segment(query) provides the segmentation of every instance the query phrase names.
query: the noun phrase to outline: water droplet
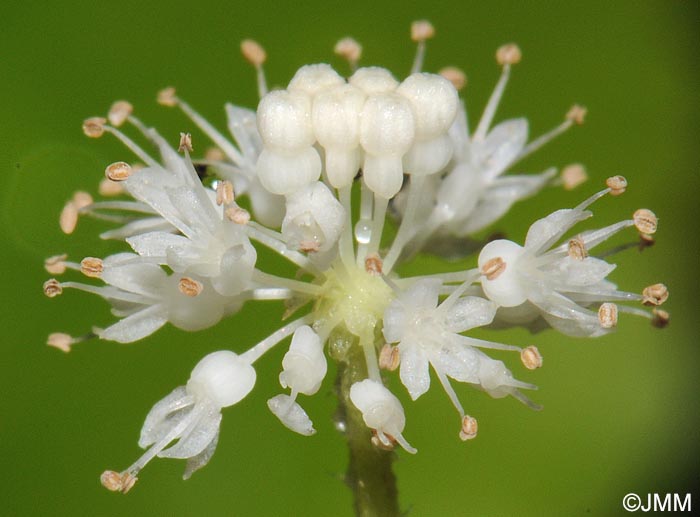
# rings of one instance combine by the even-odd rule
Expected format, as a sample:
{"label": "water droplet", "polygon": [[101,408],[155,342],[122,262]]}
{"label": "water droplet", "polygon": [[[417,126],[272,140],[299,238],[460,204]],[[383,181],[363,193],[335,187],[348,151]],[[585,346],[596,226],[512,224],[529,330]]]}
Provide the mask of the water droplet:
{"label": "water droplet", "polygon": [[365,244],[369,243],[371,235],[371,230],[370,221],[365,219],[360,219],[356,224],[354,229],[355,237],[358,243]]}

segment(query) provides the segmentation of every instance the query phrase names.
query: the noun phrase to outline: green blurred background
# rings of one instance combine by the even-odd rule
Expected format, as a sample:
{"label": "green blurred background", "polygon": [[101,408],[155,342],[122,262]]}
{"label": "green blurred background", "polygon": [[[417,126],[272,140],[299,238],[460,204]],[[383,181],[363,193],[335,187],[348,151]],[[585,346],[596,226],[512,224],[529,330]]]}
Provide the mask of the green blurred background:
{"label": "green blurred background", "polygon": [[[426,68],[432,72],[450,63],[464,68],[470,78],[466,94],[473,118],[480,112],[498,76],[493,50],[504,42],[517,41],[524,53],[496,119],[527,115],[534,136],[557,124],[573,101],[589,107],[589,120],[519,166],[530,173],[576,161],[586,164],[593,180],[572,193],[551,189],[534,200],[517,205],[495,229],[521,240],[530,222],[557,208],[573,206],[613,174],[625,174],[632,185],[624,196],[598,202],[594,224],[601,226],[625,218],[640,205],[654,209],[661,219],[657,245],[641,254],[631,249],[614,258],[622,265],[612,278],[631,291],[661,280],[671,288],[672,325],[660,332],[638,318],[623,317],[616,334],[597,340],[575,340],[548,331],[535,337],[522,330],[490,335],[493,339],[523,345],[536,343],[545,357],[544,369],[528,373],[510,356],[515,375],[541,387],[532,397],[546,408],[534,413],[512,399],[497,400],[461,386],[458,391],[469,412],[479,418],[480,437],[465,445],[456,436],[454,410],[439,387],[412,404],[395,378],[390,382],[405,404],[408,423],[404,436],[421,451],[414,458],[400,451],[396,463],[401,505],[413,515],[625,515],[620,502],[625,493],[687,493],[697,486],[699,453],[698,250],[698,1],[483,2],[307,2],[137,1],[113,2],[14,2],[3,7],[0,37],[0,178],[3,291],[2,300],[3,358],[0,362],[0,514],[14,515],[351,515],[351,497],[341,480],[347,453],[331,419],[335,407],[331,377],[317,396],[302,401],[320,432],[310,439],[286,431],[267,410],[265,400],[280,391],[277,381],[282,347],[259,363],[257,387],[245,401],[225,411],[219,448],[210,465],[183,483],[184,461],[153,461],[127,497],[106,492],[98,483],[103,468],[123,469],[139,455],[136,439],[150,405],[186,380],[195,362],[209,351],[227,347],[241,351],[274,329],[282,310],[278,304],[249,305],[238,315],[207,331],[191,335],[169,327],[130,347],[107,342],[88,342],[67,355],[44,345],[47,333],[58,330],[75,334],[112,321],[106,303],[74,291],[52,301],[42,296],[43,258],[63,251],[74,257],[101,256],[120,249],[95,237],[105,225],[84,219],[72,237],[59,233],[57,214],[75,189],[95,190],[105,164],[132,157],[112,139],[88,140],[79,129],[83,118],[104,113],[114,99],[128,98],[142,118],[175,142],[178,131],[192,129],[184,117],[153,102],[156,91],[169,84],[213,122],[224,130],[224,100],[252,107],[257,103],[253,73],[237,52],[240,39],[254,36],[269,50],[268,77],[272,84],[285,84],[299,65],[327,60],[345,70],[331,52],[337,38],[353,34],[365,47],[363,63],[384,65],[403,76],[414,56],[407,29],[414,18],[429,18],[437,28],[436,38],[429,43]],[[411,270],[456,268],[427,259]],[[700,492],[694,491],[693,506],[700,506]]]}

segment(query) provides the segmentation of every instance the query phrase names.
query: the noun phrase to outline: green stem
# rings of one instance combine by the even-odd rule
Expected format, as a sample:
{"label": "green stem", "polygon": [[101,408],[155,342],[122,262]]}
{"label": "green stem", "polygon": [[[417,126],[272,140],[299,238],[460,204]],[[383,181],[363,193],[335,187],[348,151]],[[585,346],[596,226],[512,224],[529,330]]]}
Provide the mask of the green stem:
{"label": "green stem", "polygon": [[395,454],[375,447],[371,442],[372,435],[363,420],[362,415],[355,407],[349,398],[350,388],[353,384],[367,378],[367,372],[363,352],[355,342],[344,361],[339,361],[336,383],[339,405],[337,417],[344,425],[349,451],[349,464],[345,479],[354,496],[354,506],[356,515],[362,517],[387,516],[399,516],[398,494],[396,486],[396,479],[392,469],[392,464]]}

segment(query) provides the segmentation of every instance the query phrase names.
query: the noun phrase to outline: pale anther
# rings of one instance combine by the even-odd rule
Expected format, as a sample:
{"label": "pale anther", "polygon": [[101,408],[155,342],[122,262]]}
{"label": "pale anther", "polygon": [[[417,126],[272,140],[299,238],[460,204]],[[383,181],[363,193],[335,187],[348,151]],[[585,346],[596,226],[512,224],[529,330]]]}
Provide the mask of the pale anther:
{"label": "pale anther", "polygon": [[64,207],[61,212],[59,219],[59,225],[64,234],[70,234],[74,231],[77,224],[78,218],[79,213],[77,207],[73,201],[69,201]]}
{"label": "pale anther", "polygon": [[337,42],[334,48],[334,53],[339,56],[345,59],[352,64],[356,64],[360,59],[362,52],[362,47],[354,38],[346,37]]}
{"label": "pale anther", "polygon": [[520,62],[522,58],[522,53],[520,49],[516,44],[512,43],[503,45],[497,49],[496,56],[497,63],[500,65],[511,65],[516,64]]}
{"label": "pale anther", "polygon": [[179,281],[178,286],[178,290],[183,294],[190,297],[194,297],[199,295],[203,290],[203,284],[191,278],[187,277],[182,277]]}
{"label": "pale anther", "polygon": [[577,237],[569,241],[568,246],[568,253],[569,257],[577,260],[581,260],[585,259],[588,255],[583,239],[579,235]]}
{"label": "pale anther", "polygon": [[184,151],[189,152],[193,151],[191,135],[190,133],[180,133],[180,139],[178,149],[179,153]]}
{"label": "pale anther", "polygon": [[108,113],[108,119],[110,123],[114,126],[118,127],[122,125],[133,112],[133,108],[132,104],[127,101],[121,100],[113,103]]}
{"label": "pale anther", "polygon": [[51,274],[55,275],[59,275],[64,273],[66,269],[65,261],[67,258],[67,254],[62,254],[49,257],[50,258],[45,259],[44,266],[46,271]]}
{"label": "pale anther", "polygon": [[247,224],[250,220],[250,213],[246,210],[236,206],[230,207],[225,210],[225,215],[227,219],[237,224],[243,225]]}
{"label": "pale anther", "polygon": [[101,484],[110,491],[118,491],[125,494],[132,488],[138,479],[129,472],[121,473],[108,470],[103,472],[100,478]]}
{"label": "pale anther", "polygon": [[78,210],[80,210],[92,204],[93,204],[93,200],[92,196],[88,193],[83,191],[76,191],[73,196],[72,201]]}
{"label": "pale anther", "polygon": [[[125,191],[122,185],[118,182],[112,180],[108,178],[103,178],[100,182],[98,188],[99,194],[105,197],[111,197],[120,195],[124,193]],[[133,173],[133,167],[132,170]]]}
{"label": "pale anther", "polygon": [[300,242],[299,246],[299,250],[303,252],[310,253],[314,253],[319,251],[321,245],[317,241],[313,240],[305,241]]}
{"label": "pale anther", "polygon": [[500,276],[506,269],[507,265],[501,257],[494,257],[486,262],[482,268],[481,273],[489,280],[494,280]]}
{"label": "pale anther", "polygon": [[256,67],[260,66],[266,61],[267,55],[263,47],[257,42],[251,39],[246,39],[241,42],[240,47],[243,57],[250,63]]}
{"label": "pale anther", "polygon": [[620,175],[609,177],[606,181],[606,186],[611,189],[610,191],[610,195],[615,196],[619,195],[625,192],[627,186],[627,182],[626,178]]}
{"label": "pale anther", "polygon": [[231,204],[234,200],[234,192],[232,183],[229,181],[221,181],[217,183],[216,190],[216,202],[219,206],[223,204],[227,205]]}
{"label": "pale anther", "polygon": [[82,273],[86,276],[93,278],[100,278],[101,274],[104,269],[104,265],[102,260],[98,258],[92,257],[86,257],[81,261],[80,266],[81,273]]}
{"label": "pale anther", "polygon": [[210,147],[205,151],[204,158],[209,161],[218,162],[226,160],[226,156],[220,148],[214,147]]}
{"label": "pale anther", "polygon": [[584,107],[577,104],[572,106],[565,116],[566,119],[569,120],[578,125],[582,125],[584,123],[585,117],[587,113],[587,109]]}
{"label": "pale anther", "polygon": [[108,120],[102,117],[92,117],[87,119],[83,123],[82,128],[85,135],[91,138],[97,138],[101,137],[104,133],[104,126]]}
{"label": "pale anther", "polygon": [[393,346],[387,343],[382,348],[379,355],[378,361],[379,367],[386,370],[393,371],[397,369],[400,363],[400,351],[398,346]]}
{"label": "pale anther", "polygon": [[365,262],[365,271],[372,275],[381,275],[382,273],[383,262],[380,256],[376,253],[371,253],[366,257]]}
{"label": "pale anther", "polygon": [[567,166],[562,170],[561,175],[562,184],[565,190],[572,190],[587,180],[588,176],[583,165],[575,163]]}
{"label": "pale anther", "polygon": [[438,72],[440,75],[450,81],[457,90],[461,90],[466,86],[467,82],[467,77],[465,73],[460,69],[456,67],[445,67]]}
{"label": "pale anther", "polygon": [[61,285],[59,281],[53,278],[44,282],[43,287],[43,292],[47,297],[52,298],[62,294],[63,290]]}
{"label": "pale anther", "polygon": [[669,292],[667,287],[663,283],[658,283],[644,288],[642,295],[643,296],[642,303],[648,306],[658,306],[663,304],[669,297]]}
{"label": "pale anther", "polygon": [[657,229],[658,220],[655,214],[651,211],[647,209],[639,209],[634,212],[633,217],[634,224],[638,231],[643,235],[653,235]]}
{"label": "pale anther", "polygon": [[74,340],[69,334],[63,333],[58,332],[56,333],[51,333],[48,337],[47,341],[47,345],[58,349],[66,353],[70,352],[71,346],[74,342]]}
{"label": "pale anther", "polygon": [[470,440],[476,437],[478,432],[478,424],[477,419],[469,415],[465,415],[462,419],[462,424],[459,436],[462,441]]}
{"label": "pale anther", "polygon": [[411,23],[411,39],[416,42],[424,41],[433,37],[434,37],[435,31],[434,27],[429,21],[425,20],[418,20]]}
{"label": "pale anther", "polygon": [[543,363],[543,358],[536,346],[528,346],[521,351],[521,360],[523,364],[527,369],[532,370],[536,369],[541,367]]}
{"label": "pale anther", "polygon": [[670,320],[670,315],[667,311],[660,309],[654,308],[652,312],[653,316],[652,323],[653,326],[659,328],[663,328],[667,326]]}
{"label": "pale anther", "polygon": [[158,92],[157,97],[157,103],[164,106],[171,107],[176,106],[178,101],[176,94],[176,89],[173,87],[166,87]]}
{"label": "pale anther", "polygon": [[123,181],[127,179],[132,173],[132,167],[128,163],[121,161],[110,164],[105,170],[105,174],[106,178],[115,182]]}
{"label": "pale anther", "polygon": [[598,314],[598,319],[601,327],[607,329],[613,328],[617,325],[618,315],[618,308],[616,304],[612,303],[604,303],[599,307]]}
{"label": "pale anther", "polygon": [[389,451],[393,451],[395,447],[395,439],[389,435],[385,433],[385,435],[390,441],[390,443],[385,443],[379,438],[376,430],[372,428],[372,436],[370,440],[373,446],[383,450]]}

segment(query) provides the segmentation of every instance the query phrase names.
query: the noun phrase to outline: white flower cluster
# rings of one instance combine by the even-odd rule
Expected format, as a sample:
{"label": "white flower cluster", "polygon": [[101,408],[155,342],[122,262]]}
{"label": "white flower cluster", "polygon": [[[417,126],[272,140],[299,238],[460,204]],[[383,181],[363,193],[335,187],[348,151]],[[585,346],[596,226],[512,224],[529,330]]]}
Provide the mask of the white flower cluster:
{"label": "white flower cluster", "polygon": [[[211,326],[253,300],[287,300],[289,314],[297,310],[305,313],[244,352],[219,351],[208,355],[194,368],[189,381],[156,404],[146,418],[138,444],[148,451],[124,472],[105,471],[101,481],[109,490],[129,491],[142,467],[155,456],[188,459],[185,478],[209,461],[216,447],[222,408],[236,404],[252,390],[256,377],[252,364],[274,346],[291,336],[278,381],[286,392],[268,399],[268,407],[284,426],[303,435],[314,435],[313,423],[296,398],[318,392],[327,373],[327,353],[339,328],[353,336],[368,375],[349,389],[349,398],[373,434],[374,445],[417,452],[403,436],[406,420],[400,400],[385,386],[381,370],[399,370],[399,378],[414,401],[430,388],[432,370],[460,415],[459,436],[465,441],[477,435],[477,420],[465,412],[449,379],[465,383],[496,397],[511,395],[532,408],[539,408],[520,391],[537,387],[515,379],[503,362],[487,356],[484,349],[517,350],[525,367],[533,370],[543,364],[536,347],[520,348],[465,336],[475,327],[523,326],[535,331],[549,326],[567,335],[595,337],[612,331],[620,311],[647,317],[660,326],[668,321],[668,313],[656,308],[651,312],[616,302],[637,302],[658,307],[669,295],[663,283],[649,286],[640,294],[621,291],[606,278],[615,266],[588,252],[618,232],[633,225],[648,244],[658,224],[653,213],[641,208],[628,220],[562,240],[573,225],[591,216],[588,206],[606,194],[619,195],[627,185],[620,175],[608,179],[607,188],[573,209],[559,210],[531,225],[523,246],[508,240],[489,241],[478,254],[478,268],[402,278],[394,268],[420,251],[457,250],[466,238],[500,218],[516,201],[532,195],[548,184],[571,188],[586,178],[581,166],[567,167],[557,179],[555,169],[536,175],[503,175],[513,164],[582,119],[585,110],[575,106],[555,129],[527,145],[527,120],[515,118],[489,129],[512,67],[522,57],[516,45],[503,46],[496,55],[504,71],[474,133],[470,133],[456,89],[464,87],[465,75],[451,67],[439,75],[420,72],[426,41],[434,32],[425,22],[413,37],[419,44],[413,72],[400,83],[386,68],[357,68],[361,47],[352,39],[341,40],[335,50],[349,61],[352,73],[347,80],[326,64],[302,66],[285,89],[268,92],[262,67],[266,52],[249,39],[241,47],[246,58],[256,67],[261,100],[256,112],[227,104],[231,142],[168,88],[158,94],[160,104],[179,107],[216,145],[200,159],[192,160],[192,137],[181,133],[178,152],[161,136],[136,118],[128,101],[115,102],[107,116],[87,119],[82,129],[90,138],[109,133],[121,140],[144,164],[115,163],[108,166],[99,193],[118,198],[96,202],[81,191],[66,204],[59,220],[64,233],[72,233],[81,214],[101,218],[119,224],[101,237],[124,240],[131,250],[101,259],[90,256],[74,263],[63,254],[46,259],[45,268],[55,276],[73,268],[105,285],[50,279],[43,285],[46,296],[55,297],[68,287],[99,295],[110,304],[117,322],[78,338],[55,332],[48,343],[68,352],[75,343],[94,337],[125,343],[145,338],[167,323],[191,332]],[[300,270],[292,279],[261,270],[256,257],[260,245],[271,249]],[[119,128],[129,124],[157,149],[161,160],[155,159]],[[381,242],[388,210],[401,220],[392,243]]]}

